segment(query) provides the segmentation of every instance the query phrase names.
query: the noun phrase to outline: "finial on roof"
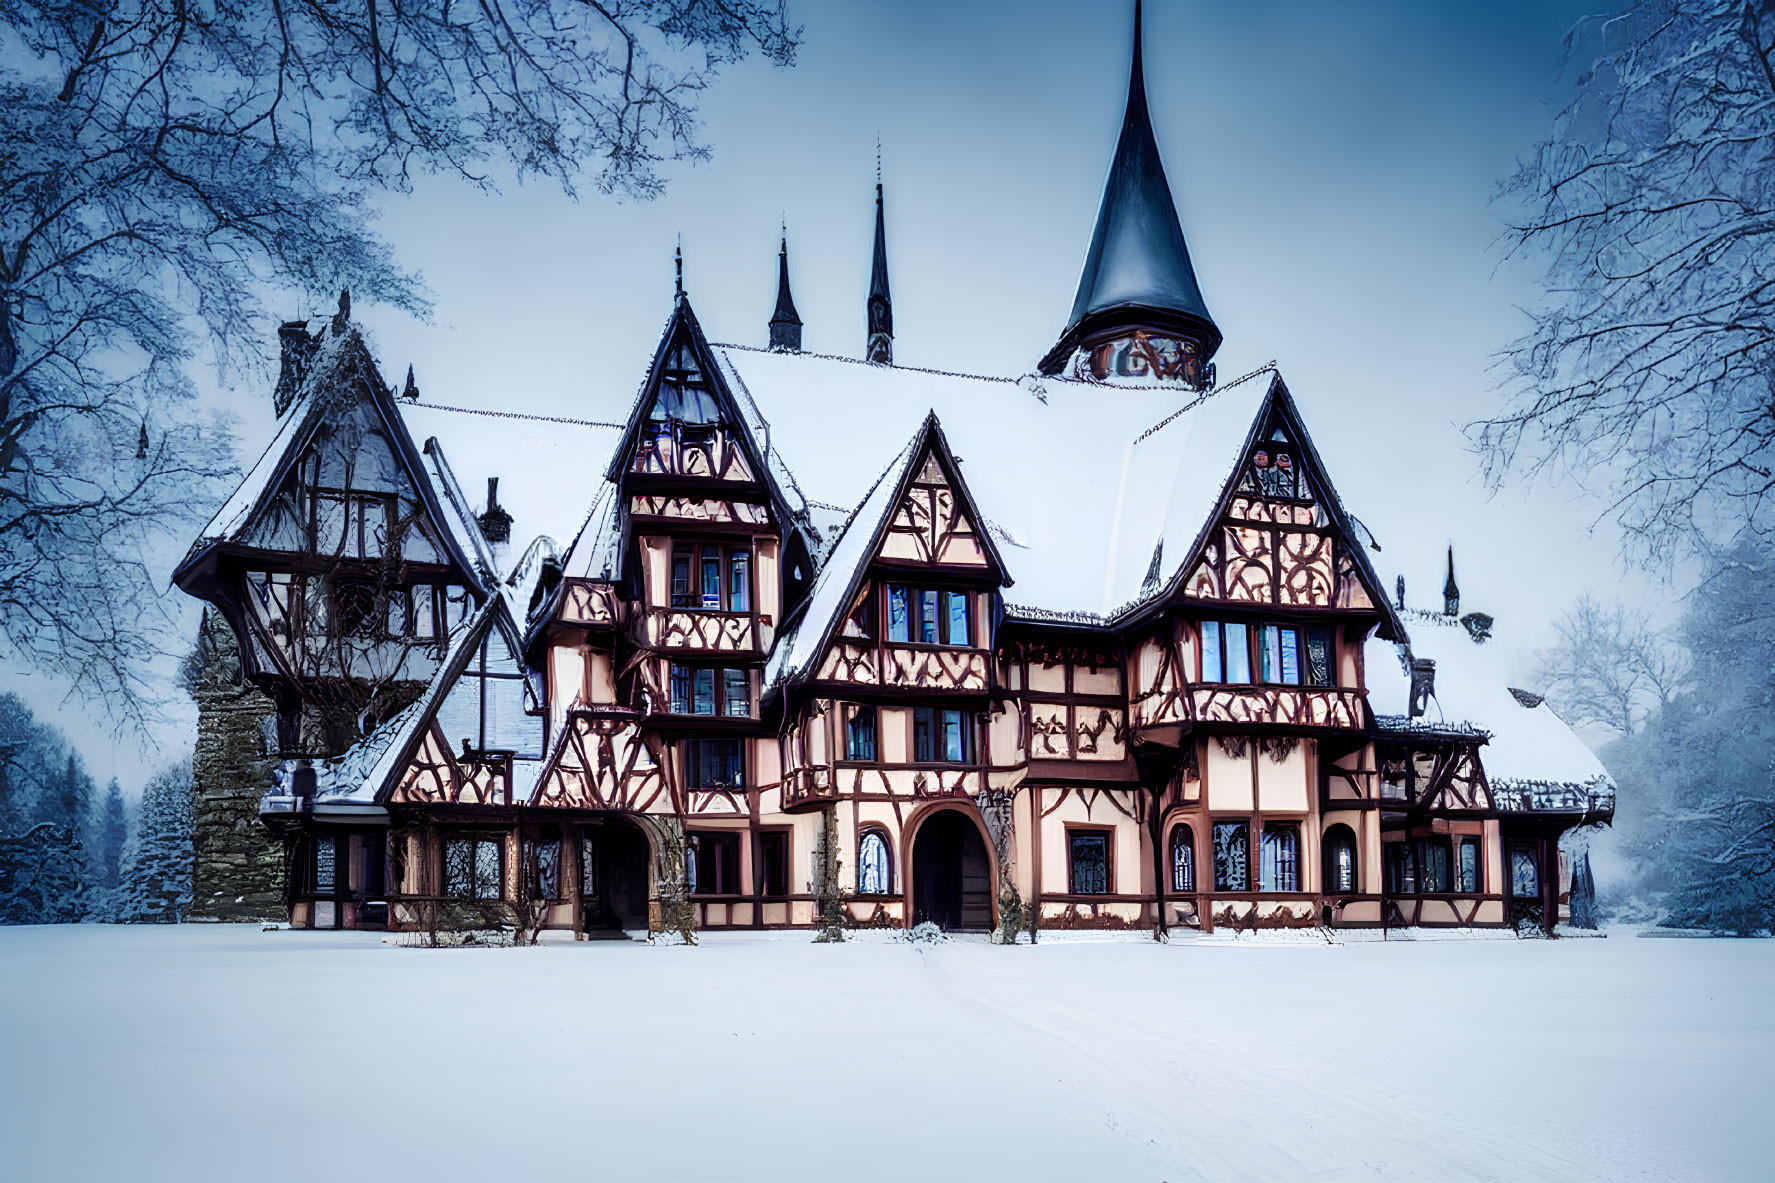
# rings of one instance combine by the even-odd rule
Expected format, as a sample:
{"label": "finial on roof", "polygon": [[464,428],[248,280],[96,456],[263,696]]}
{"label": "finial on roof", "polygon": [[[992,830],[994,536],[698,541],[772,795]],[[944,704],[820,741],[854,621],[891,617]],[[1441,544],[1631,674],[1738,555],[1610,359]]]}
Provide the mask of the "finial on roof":
{"label": "finial on roof", "polygon": [[1205,306],[1154,135],[1145,92],[1141,42],[1142,14],[1137,2],[1126,110],[1067,328],[1040,364],[1042,374],[1058,374],[1081,349],[1090,361],[1091,378],[1116,376],[1180,381],[1198,390],[1213,383],[1209,362],[1221,342],[1221,334]]}
{"label": "finial on roof", "polygon": [[1459,615],[1460,593],[1455,576],[1451,542],[1448,548],[1447,557],[1447,573],[1444,589],[1444,596],[1445,602],[1444,611],[1445,615],[1452,617]]}
{"label": "finial on roof", "polygon": [[416,400],[420,397],[412,364],[409,364],[403,390],[403,397],[410,400]]}
{"label": "finial on roof", "polygon": [[675,301],[682,304],[684,298],[683,268],[681,238],[675,249],[674,255],[675,277]]}
{"label": "finial on roof", "polygon": [[802,345],[802,324],[792,299],[786,253],[786,224],[780,240],[778,290],[775,310],[769,322],[769,343],[772,350],[800,352]]}
{"label": "finial on roof", "polygon": [[891,366],[893,330],[885,234],[883,186],[879,178],[880,163],[878,146],[878,179],[876,185],[876,210],[871,282],[867,305],[867,336],[866,361]]}

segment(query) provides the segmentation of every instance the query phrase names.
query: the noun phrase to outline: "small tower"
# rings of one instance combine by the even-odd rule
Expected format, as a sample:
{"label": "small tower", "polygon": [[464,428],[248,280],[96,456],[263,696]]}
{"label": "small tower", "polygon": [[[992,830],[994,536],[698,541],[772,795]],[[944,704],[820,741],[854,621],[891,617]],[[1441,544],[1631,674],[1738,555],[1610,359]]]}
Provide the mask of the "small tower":
{"label": "small tower", "polygon": [[786,230],[780,243],[778,289],[775,310],[769,322],[769,348],[774,351],[800,352],[802,345],[802,324],[792,299],[786,252]]}
{"label": "small tower", "polygon": [[1223,338],[1206,307],[1193,267],[1153,131],[1145,93],[1141,46],[1141,10],[1137,1],[1128,94],[1124,118],[1067,328],[1038,366],[1043,375],[1062,374],[1092,381],[1122,380],[1175,383],[1197,391],[1213,384],[1212,358]]}
{"label": "small tower", "polygon": [[878,175],[876,190],[876,211],[871,285],[867,303],[867,337],[866,360],[875,364],[892,365],[893,330],[886,250],[883,202],[883,187]]}
{"label": "small tower", "polygon": [[1444,614],[1449,617],[1454,617],[1459,615],[1460,592],[1456,581],[1452,553],[1452,544],[1449,545],[1447,556],[1447,573],[1444,589]]}

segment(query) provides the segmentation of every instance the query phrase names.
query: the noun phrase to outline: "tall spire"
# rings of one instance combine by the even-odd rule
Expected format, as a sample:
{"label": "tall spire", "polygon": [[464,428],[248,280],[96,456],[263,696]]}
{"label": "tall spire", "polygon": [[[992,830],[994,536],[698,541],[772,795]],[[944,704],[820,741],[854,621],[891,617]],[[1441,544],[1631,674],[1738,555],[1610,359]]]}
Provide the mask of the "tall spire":
{"label": "tall spire", "polygon": [[1451,617],[1458,615],[1459,611],[1460,593],[1455,577],[1452,549],[1452,544],[1448,546],[1447,561],[1447,573],[1444,589],[1444,614]]}
{"label": "tall spire", "polygon": [[[1057,374],[1079,348],[1104,354],[1092,357],[1093,377],[1106,364],[1122,376],[1170,378],[1200,387],[1210,380],[1206,364],[1221,343],[1221,333],[1208,312],[1197,281],[1154,135],[1145,93],[1141,43],[1142,11],[1137,0],[1128,94],[1124,118],[1067,329],[1039,367],[1044,373]],[[1125,342],[1138,336],[1132,357],[1113,347],[1119,337]]]}
{"label": "tall spire", "polygon": [[675,302],[680,304],[684,302],[685,296],[683,282],[683,262],[681,240],[681,235],[679,242],[675,249],[674,256],[675,278]]}
{"label": "tall spire", "polygon": [[769,345],[772,350],[800,352],[802,345],[802,324],[792,299],[786,253],[786,227],[780,243],[778,290],[775,310],[769,322]]}
{"label": "tall spire", "polygon": [[867,303],[867,337],[866,360],[873,363],[891,365],[893,331],[885,236],[883,187],[880,176],[880,152],[878,144],[877,162],[876,209],[871,285]]}

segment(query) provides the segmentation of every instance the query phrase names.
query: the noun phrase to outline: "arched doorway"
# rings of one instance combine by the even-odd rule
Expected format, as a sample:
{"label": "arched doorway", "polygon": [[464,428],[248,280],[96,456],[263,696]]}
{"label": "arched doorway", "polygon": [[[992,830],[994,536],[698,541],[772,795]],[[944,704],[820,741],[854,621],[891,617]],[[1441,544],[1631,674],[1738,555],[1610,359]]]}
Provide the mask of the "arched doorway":
{"label": "arched doorway", "polygon": [[933,922],[945,931],[990,931],[992,924],[991,869],[986,847],[976,824],[961,812],[946,809],[929,817],[916,831],[911,859],[914,923]]}
{"label": "arched doorway", "polygon": [[627,819],[614,815],[583,825],[580,830],[580,883],[583,930],[590,936],[620,937],[625,931],[645,930],[648,926],[649,884],[648,867],[650,852],[648,841],[637,825]]}

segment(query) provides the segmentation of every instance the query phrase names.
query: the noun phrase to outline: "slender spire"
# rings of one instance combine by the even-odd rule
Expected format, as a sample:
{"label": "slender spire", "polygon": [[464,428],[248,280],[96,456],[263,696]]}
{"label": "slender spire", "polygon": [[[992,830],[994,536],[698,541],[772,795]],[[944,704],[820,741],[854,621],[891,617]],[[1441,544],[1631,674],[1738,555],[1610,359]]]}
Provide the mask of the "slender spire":
{"label": "slender spire", "polygon": [[675,301],[680,304],[684,302],[683,266],[681,238],[674,251],[675,279]]}
{"label": "slender spire", "polygon": [[871,284],[867,304],[867,323],[868,331],[866,359],[874,363],[891,365],[893,330],[885,235],[883,187],[880,177],[880,161],[878,144],[875,227]]}
{"label": "slender spire", "polygon": [[1198,366],[1204,365],[1220,345],[1221,333],[1208,312],[1196,278],[1153,131],[1145,92],[1141,42],[1142,11],[1137,0],[1128,94],[1124,118],[1066,332],[1040,365],[1044,373],[1057,373],[1086,338],[1104,339],[1119,330],[1143,330],[1188,341],[1199,353]]}
{"label": "slender spire", "polygon": [[802,345],[802,324],[792,299],[786,251],[786,228],[780,242],[778,289],[775,311],[769,322],[769,343],[772,350],[800,352]]}
{"label": "slender spire", "polygon": [[1444,611],[1447,616],[1456,616],[1459,612],[1460,593],[1455,576],[1452,549],[1452,544],[1448,546],[1447,561],[1447,573],[1444,589]]}

